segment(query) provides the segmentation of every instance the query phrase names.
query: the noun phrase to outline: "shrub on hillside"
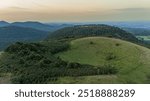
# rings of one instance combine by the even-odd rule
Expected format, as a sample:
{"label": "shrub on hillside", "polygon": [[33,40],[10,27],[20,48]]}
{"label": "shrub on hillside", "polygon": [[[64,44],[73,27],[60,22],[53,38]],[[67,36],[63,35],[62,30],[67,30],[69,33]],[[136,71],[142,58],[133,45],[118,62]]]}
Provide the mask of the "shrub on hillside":
{"label": "shrub on hillside", "polygon": [[106,58],[107,61],[113,60],[117,58],[113,53],[107,53]]}

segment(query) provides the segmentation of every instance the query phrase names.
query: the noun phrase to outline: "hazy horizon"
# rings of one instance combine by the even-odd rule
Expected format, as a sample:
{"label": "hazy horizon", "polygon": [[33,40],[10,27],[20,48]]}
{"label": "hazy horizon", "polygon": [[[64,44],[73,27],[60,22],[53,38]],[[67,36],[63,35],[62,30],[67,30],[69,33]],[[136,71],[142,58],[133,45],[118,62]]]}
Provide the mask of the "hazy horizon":
{"label": "hazy horizon", "polygon": [[137,21],[150,21],[150,9],[149,4],[150,6],[150,0],[99,0],[23,0],[0,0],[0,20],[9,21],[7,22],[26,21],[30,21],[51,22],[104,22],[118,22]]}

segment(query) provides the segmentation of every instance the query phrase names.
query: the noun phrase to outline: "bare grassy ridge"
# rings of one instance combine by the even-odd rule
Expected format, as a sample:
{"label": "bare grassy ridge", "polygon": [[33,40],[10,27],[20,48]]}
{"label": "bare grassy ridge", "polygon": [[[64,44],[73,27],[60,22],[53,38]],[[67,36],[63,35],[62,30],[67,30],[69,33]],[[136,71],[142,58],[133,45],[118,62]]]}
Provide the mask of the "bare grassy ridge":
{"label": "bare grassy ridge", "polygon": [[[86,38],[82,38],[74,40],[71,43],[71,48],[67,51],[62,53],[56,54],[59,56],[63,59],[67,61],[76,62],[83,64],[88,64],[98,66],[109,65],[107,64],[112,65],[118,68],[119,69],[119,73],[114,77],[102,76],[89,76],[76,79],[76,83],[81,83],[85,81],[86,84],[87,79],[89,82],[87,83],[150,83],[150,49],[144,47],[125,41],[119,40],[119,39],[100,37],[88,37]],[[60,78],[60,82],[64,84],[67,80],[67,83],[71,82],[71,79],[73,79],[69,77],[67,78]],[[90,80],[91,77],[91,82]],[[99,77],[99,81],[98,79]]]}

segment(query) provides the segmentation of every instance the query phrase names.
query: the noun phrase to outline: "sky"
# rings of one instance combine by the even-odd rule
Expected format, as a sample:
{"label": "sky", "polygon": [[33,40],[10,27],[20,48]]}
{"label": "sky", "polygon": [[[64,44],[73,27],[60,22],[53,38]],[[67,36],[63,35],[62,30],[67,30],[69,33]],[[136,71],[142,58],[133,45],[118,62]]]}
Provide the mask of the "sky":
{"label": "sky", "polygon": [[51,22],[90,22],[111,21],[150,21],[150,0],[0,0],[0,20],[3,20],[11,22],[20,21],[32,21]]}

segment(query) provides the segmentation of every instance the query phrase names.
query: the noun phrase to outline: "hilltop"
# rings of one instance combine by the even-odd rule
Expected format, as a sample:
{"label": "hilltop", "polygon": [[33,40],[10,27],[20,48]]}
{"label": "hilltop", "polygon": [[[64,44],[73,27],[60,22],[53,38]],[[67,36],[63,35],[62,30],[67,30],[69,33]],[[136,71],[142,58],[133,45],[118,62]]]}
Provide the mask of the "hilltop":
{"label": "hilltop", "polygon": [[67,38],[77,38],[84,37],[95,36],[99,36],[112,37],[121,39],[130,41],[134,42],[138,42],[138,38],[137,40],[132,34],[125,31],[117,27],[106,25],[80,25],[72,27],[67,27],[54,32],[49,35],[50,40],[52,38],[58,39]]}
{"label": "hilltop", "polygon": [[[116,78],[108,78],[108,76],[103,76],[103,78],[107,77],[106,78],[108,81],[103,80],[97,81],[97,77],[100,79],[100,76],[97,76],[96,76],[92,78],[96,80],[91,80],[96,83],[142,83],[146,83],[148,79],[147,76],[149,75],[150,67],[150,49],[148,49],[144,47],[125,41],[123,41],[119,39],[110,38],[102,37],[85,37],[87,38],[82,38],[71,41],[71,45],[69,50],[64,52],[58,53],[57,56],[66,61],[75,62],[83,64],[87,64],[96,66],[111,65],[119,69],[119,73],[114,77]],[[61,78],[61,82],[66,82],[62,80],[67,79],[65,78]],[[84,81],[77,80],[79,84],[79,82],[83,82]],[[84,78],[85,80],[90,77],[85,78],[87,77]]]}
{"label": "hilltop", "polygon": [[136,44],[142,45],[142,46],[150,48],[150,44],[149,44],[143,40],[141,40],[135,37],[135,34],[124,30],[118,27],[106,25],[100,24],[96,25],[79,25],[71,27],[66,27],[51,33],[47,39],[48,40],[54,39],[58,40],[65,39],[74,39],[84,37],[91,37],[98,36],[114,38],[125,40]]}

